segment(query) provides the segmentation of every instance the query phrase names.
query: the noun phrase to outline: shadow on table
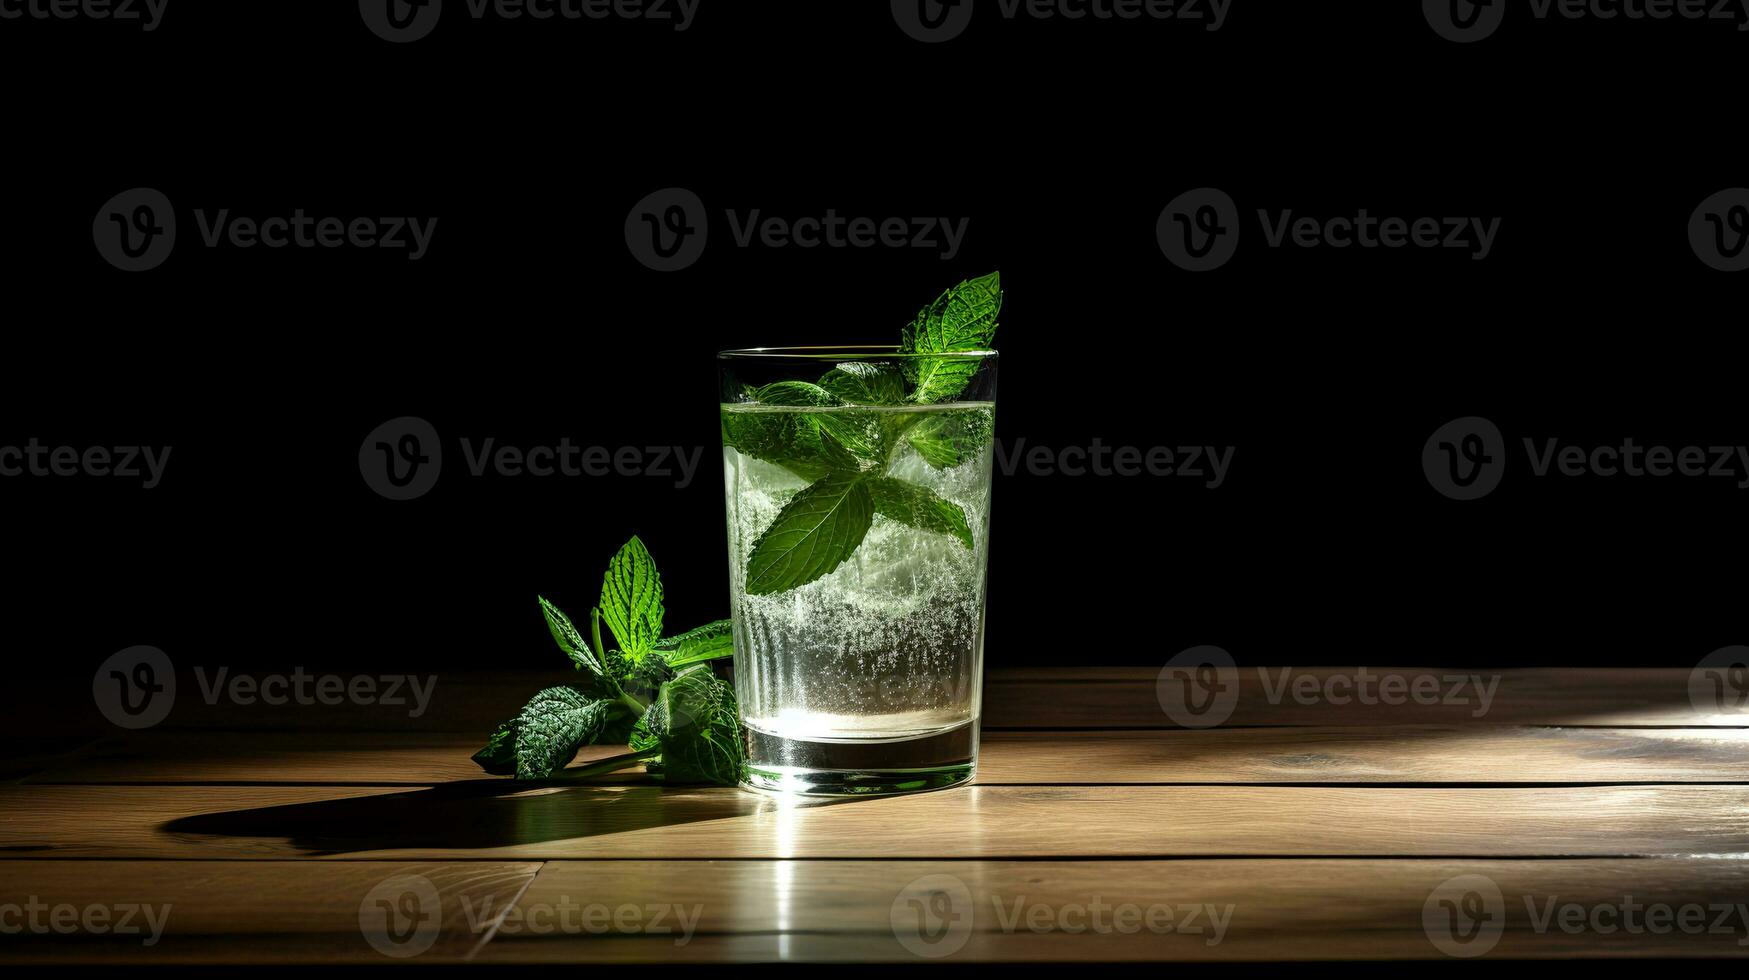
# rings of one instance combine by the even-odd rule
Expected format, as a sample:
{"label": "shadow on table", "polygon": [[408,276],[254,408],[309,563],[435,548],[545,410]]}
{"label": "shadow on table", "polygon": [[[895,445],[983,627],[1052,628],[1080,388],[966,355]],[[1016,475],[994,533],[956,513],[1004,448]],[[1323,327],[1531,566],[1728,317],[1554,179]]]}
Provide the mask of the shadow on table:
{"label": "shadow on table", "polygon": [[158,829],[169,834],[246,839],[281,839],[308,855],[332,855],[388,849],[463,850],[493,848],[583,838],[750,815],[782,807],[833,805],[860,801],[840,798],[791,804],[732,789],[713,787],[601,786],[538,787],[497,779],[462,781],[416,791],[363,796],[204,814],[171,820]]}

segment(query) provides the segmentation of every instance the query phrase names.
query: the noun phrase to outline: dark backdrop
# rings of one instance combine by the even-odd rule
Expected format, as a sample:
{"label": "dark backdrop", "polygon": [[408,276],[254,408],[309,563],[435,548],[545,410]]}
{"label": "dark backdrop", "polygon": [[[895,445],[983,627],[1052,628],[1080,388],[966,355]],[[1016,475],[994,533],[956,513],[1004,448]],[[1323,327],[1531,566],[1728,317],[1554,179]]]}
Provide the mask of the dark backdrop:
{"label": "dark backdrop", "polygon": [[[990,664],[1160,663],[1182,648],[1212,642],[1250,662],[1685,665],[1741,637],[1743,478],[1533,478],[1520,442],[1734,446],[1745,442],[1739,343],[1746,277],[1708,269],[1688,242],[1689,217],[1709,194],[1746,184],[1739,136],[1744,35],[1728,24],[1510,19],[1486,41],[1456,45],[1433,32],[1418,5],[1236,3],[1219,32],[1181,23],[1003,20],[990,0],[959,39],[926,45],[901,33],[887,4],[705,0],[690,31],[639,21],[474,21],[455,0],[429,38],[392,45],[365,29],[355,3],[171,3],[158,30],[81,20],[0,20],[11,199],[0,231],[7,315],[0,445],[173,446],[164,480],[2,477],[8,666],[84,677],[115,649],[151,643],[182,663],[418,669],[551,665],[534,594],[586,611],[612,549],[635,531],[661,563],[675,626],[727,614],[712,353],[746,345],[890,342],[913,311],[950,283],[1000,267],[1006,288],[998,435],[1008,445],[1234,446],[1224,486],[1179,477],[1004,474],[997,482],[987,637]],[[429,251],[203,248],[195,211],[440,219]],[[1339,216],[1499,216],[1494,251],[1267,248],[1254,212]],[[707,447],[697,479],[469,477],[461,437],[504,444]],[[724,212],[817,216],[967,218],[963,250],[737,247]],[[444,440],[443,476],[418,500],[385,500],[362,479],[357,454],[367,432],[398,415],[426,418]],[[669,186],[691,189],[709,210],[710,244],[689,269],[655,273],[628,252],[623,225],[640,198]],[[1169,200],[1200,186],[1230,193],[1245,230],[1230,264],[1194,275],[1166,261],[1155,226]],[[175,203],[178,244],[159,269],[125,274],[98,255],[91,222],[113,194],[154,187]],[[1448,500],[1423,474],[1422,448],[1437,427],[1465,415],[1494,421],[1509,459],[1499,488],[1478,501]]]}

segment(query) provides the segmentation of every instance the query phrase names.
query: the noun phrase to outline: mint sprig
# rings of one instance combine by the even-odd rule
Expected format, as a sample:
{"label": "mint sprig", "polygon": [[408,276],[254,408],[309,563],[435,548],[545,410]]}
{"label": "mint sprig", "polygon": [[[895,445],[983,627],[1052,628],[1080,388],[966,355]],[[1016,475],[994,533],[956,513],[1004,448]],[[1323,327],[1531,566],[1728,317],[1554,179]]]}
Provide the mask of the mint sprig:
{"label": "mint sprig", "polygon": [[974,539],[963,508],[920,485],[887,474],[899,446],[908,442],[931,467],[950,470],[975,455],[990,436],[986,413],[861,412],[859,406],[933,405],[959,397],[977,372],[980,360],[948,355],[990,349],[1002,303],[999,272],[950,287],[901,331],[902,369],[866,362],[841,363],[814,382],[782,381],[743,392],[756,404],[821,411],[729,412],[723,416],[723,441],[741,453],[785,468],[808,482],[780,511],[755,542],[746,565],[746,591],[756,596],[784,592],[824,577],[848,559],[862,543],[876,514],[923,530],[947,534],[973,549]]}
{"label": "mint sprig", "polygon": [[[500,725],[473,759],[488,773],[532,780],[585,777],[643,764],[658,780],[736,785],[744,759],[733,687],[716,676],[707,662],[733,655],[731,622],[717,621],[673,637],[662,638],[663,590],[655,563],[640,539],[634,537],[615,555],[605,575],[598,606],[591,610],[591,637],[587,642],[568,617],[543,597],[538,602],[554,641],[586,678],[576,684],[549,688],[536,694],[514,718]],[[626,743],[632,751],[573,769],[565,769],[583,745]],[[619,648],[606,649],[599,626],[604,621]]]}

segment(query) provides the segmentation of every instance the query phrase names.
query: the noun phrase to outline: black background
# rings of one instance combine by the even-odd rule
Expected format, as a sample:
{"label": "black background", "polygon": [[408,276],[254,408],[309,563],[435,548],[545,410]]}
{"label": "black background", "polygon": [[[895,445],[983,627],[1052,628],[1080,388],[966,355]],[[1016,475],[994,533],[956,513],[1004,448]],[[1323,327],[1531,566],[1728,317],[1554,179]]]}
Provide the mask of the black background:
{"label": "black background", "polygon": [[[455,0],[430,38],[394,46],[366,31],[353,3],[171,3],[157,31],[86,21],[0,20],[10,200],[0,232],[7,302],[0,445],[172,445],[165,482],[39,477],[2,478],[8,666],[83,679],[115,649],[151,643],[180,663],[430,671],[555,665],[533,596],[586,611],[612,550],[638,532],[661,564],[674,628],[727,615],[719,456],[708,448],[697,480],[470,478],[457,443],[714,446],[714,351],[740,346],[892,342],[908,317],[948,284],[1000,267],[1005,285],[998,438],[1032,445],[1236,446],[1226,486],[1185,479],[1003,475],[995,488],[987,663],[1161,663],[1183,647],[1218,643],[1244,663],[1685,666],[1742,637],[1742,519],[1748,494],[1729,479],[1531,478],[1520,443],[1742,444],[1742,277],[1707,269],[1685,238],[1689,214],[1714,191],[1742,185],[1741,74],[1748,37],[1729,24],[1509,19],[1494,38],[1459,46],[1430,31],[1418,4],[1236,3],[1220,32],[1178,22],[1003,21],[986,2],[964,37],[930,46],[904,36],[885,2],[704,2],[690,31],[640,21],[473,21]],[[1494,253],[1479,263],[1462,251],[1266,249],[1255,210],[1337,216],[1500,216]],[[248,215],[438,216],[431,253],[201,248],[195,209]],[[966,247],[949,261],[930,250],[735,247],[723,211],[818,217],[829,208],[844,216],[969,218]],[[94,250],[91,219],[114,193],[156,187],[176,203],[181,237],[167,264],[139,275],[111,269]],[[1497,422],[1513,455],[1499,490],[1473,503],[1445,499],[1422,476],[1421,448],[1435,428],[1468,414]],[[1247,232],[1229,266],[1194,276],[1164,260],[1154,224],[1169,199],[1203,185],[1231,193]],[[694,190],[711,210],[711,245],[691,269],[660,275],[635,261],[622,236],[628,210],[652,190]],[[394,503],[365,486],[356,457],[366,433],[403,414],[427,418],[444,438],[445,474],[426,497]]]}

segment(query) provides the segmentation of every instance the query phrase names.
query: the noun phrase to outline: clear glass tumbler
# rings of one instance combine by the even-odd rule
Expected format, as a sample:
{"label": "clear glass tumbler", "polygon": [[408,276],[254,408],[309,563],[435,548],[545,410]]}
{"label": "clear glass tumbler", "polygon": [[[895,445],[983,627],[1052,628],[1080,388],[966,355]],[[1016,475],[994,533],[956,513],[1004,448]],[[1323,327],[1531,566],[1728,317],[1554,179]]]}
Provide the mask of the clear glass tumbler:
{"label": "clear glass tumbler", "polygon": [[735,684],[747,748],[745,786],[823,796],[899,793],[945,788],[974,778],[978,748],[997,357],[988,351],[933,355],[902,354],[893,349],[793,348],[730,351],[719,354],[724,470],[735,652]]}

